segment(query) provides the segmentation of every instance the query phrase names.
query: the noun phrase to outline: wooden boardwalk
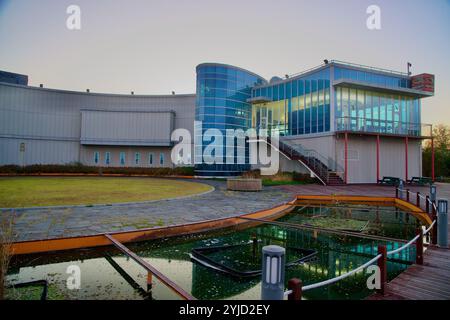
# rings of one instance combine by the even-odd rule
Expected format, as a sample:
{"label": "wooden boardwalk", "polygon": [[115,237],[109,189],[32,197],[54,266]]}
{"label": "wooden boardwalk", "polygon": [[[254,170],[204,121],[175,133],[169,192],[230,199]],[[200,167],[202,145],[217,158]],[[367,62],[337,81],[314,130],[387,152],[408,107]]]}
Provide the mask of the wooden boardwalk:
{"label": "wooden boardwalk", "polygon": [[[419,265],[415,264],[411,266],[392,281],[387,284],[386,291],[384,296],[377,294],[371,296],[367,299],[374,300],[450,300],[450,249],[439,248],[435,246],[431,246],[424,252],[424,265]],[[438,188],[438,197],[440,192],[441,197],[445,198],[450,200],[449,194],[450,190],[449,185],[440,185]],[[448,237],[450,238],[450,225]]]}
{"label": "wooden boardwalk", "polygon": [[392,281],[387,284],[385,295],[375,294],[367,298],[370,300],[450,300],[450,250],[430,246],[424,255],[424,265],[419,265],[415,264],[411,266]]}

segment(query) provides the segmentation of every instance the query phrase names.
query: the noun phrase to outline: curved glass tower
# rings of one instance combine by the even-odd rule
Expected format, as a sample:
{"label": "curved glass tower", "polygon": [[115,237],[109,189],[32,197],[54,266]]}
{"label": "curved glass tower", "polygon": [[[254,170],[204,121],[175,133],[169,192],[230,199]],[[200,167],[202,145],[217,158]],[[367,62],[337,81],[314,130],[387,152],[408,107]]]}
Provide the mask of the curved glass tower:
{"label": "curved glass tower", "polygon": [[[251,95],[252,87],[266,82],[262,77],[243,69],[228,65],[212,63],[199,64],[196,69],[197,77],[196,93],[197,95],[195,120],[196,118],[195,137],[195,169],[196,175],[213,177],[218,176],[239,176],[242,172],[250,170],[250,165],[248,159],[248,145],[243,146],[234,145],[234,159],[230,159],[230,154],[225,147],[227,129],[241,129],[245,131],[251,127],[251,104],[247,102]],[[217,149],[221,154],[214,154],[215,157],[223,158],[223,163],[217,162],[213,164],[205,163],[203,155],[211,140],[204,141],[205,132],[213,132],[208,129],[218,129],[222,134],[223,138],[214,143],[223,147]],[[244,154],[242,148],[245,148],[245,160],[237,156]]]}

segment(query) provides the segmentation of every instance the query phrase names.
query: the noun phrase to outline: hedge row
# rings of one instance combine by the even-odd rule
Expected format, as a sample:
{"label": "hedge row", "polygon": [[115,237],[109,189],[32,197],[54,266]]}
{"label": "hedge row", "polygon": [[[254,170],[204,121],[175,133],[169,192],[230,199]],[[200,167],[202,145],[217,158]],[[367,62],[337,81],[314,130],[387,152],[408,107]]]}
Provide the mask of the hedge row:
{"label": "hedge row", "polygon": [[20,166],[12,165],[0,166],[0,174],[22,175],[43,174],[107,174],[134,175],[163,176],[194,176],[194,167],[160,168],[149,168],[127,167],[97,167],[87,166],[80,164],[69,164],[67,165],[38,165]]}

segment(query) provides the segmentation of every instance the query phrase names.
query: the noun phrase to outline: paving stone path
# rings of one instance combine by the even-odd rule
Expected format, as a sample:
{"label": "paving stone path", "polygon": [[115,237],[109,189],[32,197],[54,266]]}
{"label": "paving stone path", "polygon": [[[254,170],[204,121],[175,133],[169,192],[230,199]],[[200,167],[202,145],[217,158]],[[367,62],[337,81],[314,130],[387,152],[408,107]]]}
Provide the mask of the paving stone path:
{"label": "paving stone path", "polygon": [[[194,180],[216,187],[213,192],[181,199],[163,200],[145,203],[106,206],[26,209],[13,211],[7,210],[0,211],[0,220],[15,214],[15,225],[16,241],[34,240],[76,236],[121,231],[128,231],[145,228],[174,225],[224,218],[253,212],[274,207],[292,200],[296,194],[328,194],[367,195],[394,196],[395,188],[372,185],[364,185],[329,187],[318,185],[299,185],[272,187],[265,187],[262,192],[249,193],[226,191],[226,182],[206,180]],[[450,199],[450,184],[438,184],[438,195]],[[411,187],[411,191],[419,191],[428,195],[428,188],[422,187]]]}
{"label": "paving stone path", "polygon": [[47,239],[63,237],[69,237],[119,231],[125,231],[162,226],[175,225],[234,216],[270,208],[293,199],[293,194],[277,187],[265,188],[262,192],[254,193],[247,193],[227,191],[225,182],[219,181],[195,180],[216,187],[213,192],[181,199],[173,199],[123,205],[110,205],[87,207],[47,208],[20,209],[15,211],[7,210],[0,211],[0,219],[8,218],[14,213],[16,241]]}

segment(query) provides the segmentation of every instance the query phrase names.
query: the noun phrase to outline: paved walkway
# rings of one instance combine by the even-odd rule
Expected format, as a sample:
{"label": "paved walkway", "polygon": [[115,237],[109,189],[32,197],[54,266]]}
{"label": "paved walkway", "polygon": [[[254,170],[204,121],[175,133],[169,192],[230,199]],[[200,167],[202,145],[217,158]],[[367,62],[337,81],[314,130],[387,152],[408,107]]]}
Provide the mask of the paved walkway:
{"label": "paved walkway", "polygon": [[227,191],[225,182],[217,181],[199,180],[197,181],[211,185],[216,188],[213,192],[188,198],[156,201],[148,203],[133,204],[116,206],[105,206],[83,207],[29,209],[13,211],[7,210],[0,211],[0,218],[9,217],[15,213],[15,222],[14,231],[16,235],[15,241],[19,241],[69,237],[119,231],[125,231],[162,226],[174,225],[229,217],[257,211],[273,207],[292,200],[293,195],[279,188],[266,188],[260,193],[244,193]]}
{"label": "paved walkway", "polygon": [[[230,217],[270,208],[287,202],[293,199],[296,194],[326,194],[369,195],[394,196],[395,192],[393,187],[370,185],[361,185],[326,187],[319,185],[298,185],[274,187],[265,187],[263,191],[258,193],[246,193],[226,191],[226,182],[205,180],[196,180],[213,186],[217,189],[210,193],[183,199],[164,200],[147,203],[112,206],[78,207],[66,208],[48,208],[11,211],[0,211],[0,218],[6,218],[15,213],[15,225],[16,241],[34,240],[97,234],[101,233],[133,230],[160,226],[174,225]],[[445,189],[445,197],[450,199],[450,187],[442,188],[438,185],[438,192]],[[428,194],[428,188],[412,187],[411,190],[424,192]]]}

